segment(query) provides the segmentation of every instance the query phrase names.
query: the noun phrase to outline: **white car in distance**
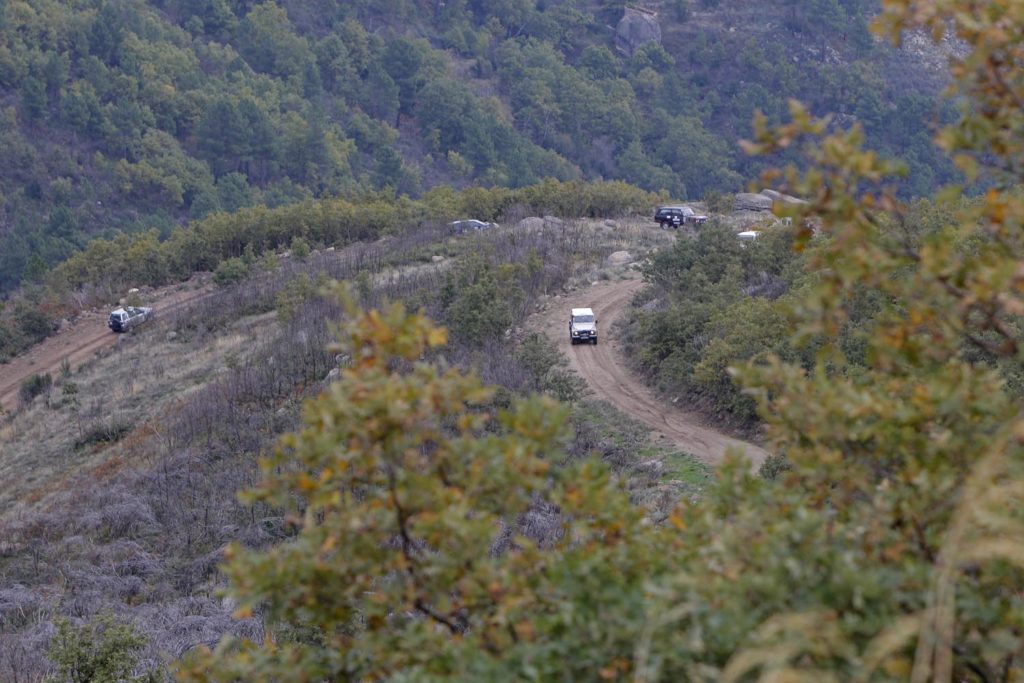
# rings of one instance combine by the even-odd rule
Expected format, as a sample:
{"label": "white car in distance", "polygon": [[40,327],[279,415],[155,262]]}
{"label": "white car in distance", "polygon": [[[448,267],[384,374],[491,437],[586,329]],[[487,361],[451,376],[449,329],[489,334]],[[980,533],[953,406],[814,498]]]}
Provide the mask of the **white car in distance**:
{"label": "white car in distance", "polygon": [[570,340],[571,344],[584,343],[589,342],[596,345],[598,340],[597,324],[597,320],[593,311],[591,308],[573,308],[570,315],[569,328]]}

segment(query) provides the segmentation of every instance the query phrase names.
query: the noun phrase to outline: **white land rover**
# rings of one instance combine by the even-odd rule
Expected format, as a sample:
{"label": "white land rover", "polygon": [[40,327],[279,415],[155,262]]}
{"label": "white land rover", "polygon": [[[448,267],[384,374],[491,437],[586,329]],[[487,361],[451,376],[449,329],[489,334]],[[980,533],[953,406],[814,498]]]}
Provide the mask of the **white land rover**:
{"label": "white land rover", "polygon": [[570,317],[569,328],[571,345],[583,342],[592,342],[595,346],[598,340],[597,321],[595,316],[591,308],[572,308]]}

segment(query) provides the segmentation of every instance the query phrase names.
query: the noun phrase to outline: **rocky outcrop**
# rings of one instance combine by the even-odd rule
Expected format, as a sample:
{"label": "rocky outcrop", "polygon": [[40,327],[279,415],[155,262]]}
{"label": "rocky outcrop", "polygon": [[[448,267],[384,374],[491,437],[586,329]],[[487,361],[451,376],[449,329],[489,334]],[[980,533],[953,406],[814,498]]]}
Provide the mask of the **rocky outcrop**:
{"label": "rocky outcrop", "polygon": [[770,198],[775,202],[788,205],[804,205],[808,203],[806,201],[789,195],[784,194],[774,190],[766,189],[767,190],[762,190],[760,194]]}
{"label": "rocky outcrop", "polygon": [[630,252],[626,251],[616,251],[609,255],[606,260],[606,264],[610,266],[616,266],[628,264],[634,259]]}
{"label": "rocky outcrop", "polygon": [[651,42],[661,43],[661,29],[655,12],[627,7],[624,15],[617,25],[615,36],[615,47],[617,51],[628,57],[632,57],[638,48],[644,44]]}
{"label": "rocky outcrop", "polygon": [[788,205],[799,205],[806,204],[806,201],[770,189],[755,193],[740,193],[735,196],[734,211],[738,212],[743,211],[765,212],[772,211],[775,204]]}
{"label": "rocky outcrop", "polygon": [[537,217],[528,217],[519,221],[517,225],[517,229],[527,231],[537,231],[542,230],[545,226],[545,222],[543,218]]}
{"label": "rocky outcrop", "polygon": [[735,196],[734,211],[771,211],[773,206],[773,199],[763,194],[747,193],[740,193]]}
{"label": "rocky outcrop", "polygon": [[552,216],[544,216],[543,218],[539,217],[528,217],[521,220],[516,224],[517,229],[529,231],[538,231],[544,229],[557,229],[563,227],[564,224],[562,219]]}

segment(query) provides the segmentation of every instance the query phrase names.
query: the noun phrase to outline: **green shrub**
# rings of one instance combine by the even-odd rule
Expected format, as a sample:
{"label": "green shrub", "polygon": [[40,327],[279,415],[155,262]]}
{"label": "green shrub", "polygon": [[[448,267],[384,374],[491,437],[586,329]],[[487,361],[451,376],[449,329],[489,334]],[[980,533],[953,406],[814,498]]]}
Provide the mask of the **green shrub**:
{"label": "green shrub", "polygon": [[514,322],[514,306],[521,300],[523,293],[521,286],[512,278],[513,272],[506,268],[498,268],[483,258],[471,258],[464,263],[456,274],[448,274],[440,296],[445,309],[446,321],[455,337],[473,346],[481,346],[486,340],[501,338]]}
{"label": "green shrub", "polygon": [[112,614],[107,613],[78,628],[65,618],[56,621],[57,631],[50,643],[48,655],[58,671],[48,680],[54,683],[72,681],[76,683],[133,683],[158,679],[149,675],[135,675],[141,650],[146,646],[147,639],[130,624],[117,622]]}
{"label": "green shrub", "polygon": [[240,258],[232,258],[220,263],[214,272],[213,279],[215,283],[221,286],[227,286],[239,282],[247,277],[249,270],[249,266]]}
{"label": "green shrub", "polygon": [[290,250],[293,257],[301,261],[305,260],[311,252],[311,249],[308,243],[300,236],[296,236],[291,240]]}
{"label": "green shrub", "polygon": [[530,390],[546,393],[561,401],[570,402],[584,394],[584,386],[578,375],[568,368],[568,361],[553,342],[545,336],[534,333],[523,340],[516,352],[516,358],[530,375]]}
{"label": "green shrub", "polygon": [[20,387],[19,393],[19,397],[23,405],[31,403],[34,398],[43,393],[49,391],[53,383],[52,376],[48,373],[43,374],[36,374],[23,381]]}
{"label": "green shrub", "polygon": [[48,316],[36,305],[30,302],[22,300],[15,306],[14,319],[18,329],[30,339],[32,343],[43,339],[53,332],[55,326]]}
{"label": "green shrub", "polygon": [[12,321],[0,320],[0,363],[4,363],[19,352],[24,344],[24,338],[16,328]]}
{"label": "green shrub", "polygon": [[707,207],[707,211],[712,214],[724,214],[729,213],[733,210],[735,198],[733,194],[714,191],[710,191],[704,195],[704,201]]}
{"label": "green shrub", "polygon": [[762,464],[758,471],[759,476],[767,480],[775,480],[783,473],[792,469],[792,465],[782,453],[777,454],[770,454]]}

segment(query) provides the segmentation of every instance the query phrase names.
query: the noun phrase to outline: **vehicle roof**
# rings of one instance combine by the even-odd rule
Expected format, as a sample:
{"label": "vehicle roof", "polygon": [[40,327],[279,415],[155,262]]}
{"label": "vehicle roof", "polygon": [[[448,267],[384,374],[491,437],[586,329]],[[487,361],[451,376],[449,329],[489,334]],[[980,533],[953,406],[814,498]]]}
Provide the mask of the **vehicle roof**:
{"label": "vehicle roof", "polygon": [[593,312],[591,308],[574,308],[570,310],[572,316],[593,315]]}

